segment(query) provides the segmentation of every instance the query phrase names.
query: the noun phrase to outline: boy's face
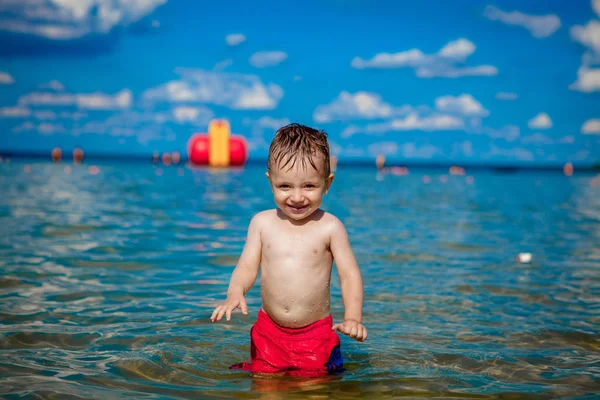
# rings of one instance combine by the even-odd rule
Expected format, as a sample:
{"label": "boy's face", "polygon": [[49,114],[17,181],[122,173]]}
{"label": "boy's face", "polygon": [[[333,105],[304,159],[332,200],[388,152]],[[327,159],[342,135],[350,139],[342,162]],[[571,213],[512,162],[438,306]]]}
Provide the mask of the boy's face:
{"label": "boy's face", "polygon": [[323,165],[324,161],[322,157],[318,157],[314,160],[319,169],[317,170],[307,161],[304,166],[301,160],[296,160],[295,164],[291,169],[287,166],[283,168],[277,166],[266,174],[269,179],[274,196],[275,203],[282,211],[289,218],[296,221],[301,221],[307,218],[315,212],[321,206],[323,195],[328,191],[333,179],[333,173],[326,177],[323,176]]}

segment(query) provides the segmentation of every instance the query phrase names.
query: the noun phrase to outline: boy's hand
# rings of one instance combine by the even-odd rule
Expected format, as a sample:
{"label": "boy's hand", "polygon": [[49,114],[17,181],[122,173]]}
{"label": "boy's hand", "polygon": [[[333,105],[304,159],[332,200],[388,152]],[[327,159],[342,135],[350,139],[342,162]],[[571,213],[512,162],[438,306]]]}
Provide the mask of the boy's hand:
{"label": "boy's hand", "polygon": [[367,330],[362,324],[357,321],[353,319],[346,319],[343,323],[335,324],[332,329],[344,334],[358,341],[362,342],[366,340],[368,335]]}
{"label": "boy's hand", "polygon": [[232,311],[239,307],[244,315],[248,315],[248,307],[243,295],[238,297],[234,297],[232,298],[228,297],[222,305],[216,307],[212,314],[210,318],[212,322],[219,321],[222,319],[223,315],[226,315],[226,321],[230,321]]}

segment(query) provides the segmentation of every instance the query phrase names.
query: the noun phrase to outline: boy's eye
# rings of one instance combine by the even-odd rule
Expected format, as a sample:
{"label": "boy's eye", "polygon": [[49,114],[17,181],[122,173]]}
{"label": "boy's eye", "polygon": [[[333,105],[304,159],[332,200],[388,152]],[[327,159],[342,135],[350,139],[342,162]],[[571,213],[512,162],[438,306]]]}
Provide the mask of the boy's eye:
{"label": "boy's eye", "polygon": [[315,185],[311,184],[307,184],[306,187],[309,188],[315,188]]}
{"label": "boy's eye", "polygon": [[286,184],[283,184],[278,187],[285,189],[286,189],[290,187],[290,186]]}

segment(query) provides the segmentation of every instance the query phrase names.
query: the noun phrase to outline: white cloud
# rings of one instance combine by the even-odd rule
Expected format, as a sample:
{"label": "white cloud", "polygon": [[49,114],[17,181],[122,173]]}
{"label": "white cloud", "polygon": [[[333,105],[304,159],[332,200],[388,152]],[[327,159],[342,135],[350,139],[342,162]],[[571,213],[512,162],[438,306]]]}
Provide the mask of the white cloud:
{"label": "white cloud", "polygon": [[586,65],[582,65],[578,70],[578,76],[577,81],[570,85],[569,89],[588,93],[593,92],[600,91],[600,68],[590,68]]}
{"label": "white cloud", "polygon": [[21,96],[18,101],[20,105],[43,106],[76,106],[80,109],[97,110],[108,110],[129,108],[132,103],[132,92],[128,89],[124,89],[113,95],[100,92],[71,94],[72,93],[36,92],[32,92]]}
{"label": "white cloud", "polygon": [[501,100],[516,100],[518,97],[519,96],[515,93],[509,92],[498,92],[497,94],[496,92],[495,98]]}
{"label": "white cloud", "polygon": [[577,25],[572,27],[570,32],[573,39],[586,47],[596,55],[600,55],[600,21],[594,20],[590,20],[586,26],[581,26]]}
{"label": "white cloud", "polygon": [[435,100],[436,108],[440,111],[446,113],[468,116],[484,117],[489,115],[489,111],[485,109],[482,105],[469,94],[462,94],[458,97],[448,96],[443,96],[439,97]]}
{"label": "white cloud", "polygon": [[37,125],[29,121],[28,121],[13,128],[12,131],[16,133],[35,131],[42,135],[47,136],[59,133],[66,133],[67,131],[65,127],[61,124],[56,124],[52,123],[44,122],[37,124]]}
{"label": "white cloud", "polygon": [[503,157],[501,158],[512,159],[522,161],[531,161],[535,159],[533,153],[526,149],[522,148],[512,148],[508,149],[504,148],[500,148],[492,144],[489,155]]}
{"label": "white cloud", "polygon": [[460,154],[469,157],[473,156],[473,147],[472,142],[468,141],[464,141],[462,142],[454,143],[452,152],[451,156],[453,157]]}
{"label": "white cloud", "polygon": [[45,106],[71,106],[76,104],[76,95],[68,93],[62,93],[38,92],[31,92],[26,94],[19,97],[18,103],[22,105]]}
{"label": "white cloud", "polygon": [[421,116],[414,112],[410,112],[405,118],[395,118],[385,122],[369,124],[363,127],[356,126],[352,125],[348,127],[342,132],[341,136],[345,138],[357,133],[374,134],[382,134],[393,131],[408,131],[412,130],[421,131],[460,130],[464,128],[464,122],[460,119],[454,116],[440,114],[436,114]]}
{"label": "white cloud", "polygon": [[138,0],[134,1],[122,0],[22,0],[5,2],[2,6],[5,16],[0,22],[0,31],[5,31],[13,33],[39,36],[47,39],[61,41],[81,38],[89,35],[108,34],[116,27],[129,25],[152,13],[157,8],[168,0]]}
{"label": "white cloud", "polygon": [[520,135],[520,128],[515,125],[507,125],[503,127],[498,129],[487,127],[482,127],[478,126],[468,129],[467,132],[477,134],[483,134],[492,138],[498,139],[502,139],[508,142],[511,142],[517,139]]}
{"label": "white cloud", "polygon": [[48,89],[56,91],[64,91],[65,89],[64,85],[60,82],[56,80],[49,81],[51,82],[40,84],[39,88],[44,89]]}
{"label": "white cloud", "polygon": [[574,162],[576,160],[589,160],[590,158],[591,153],[590,151],[586,149],[583,149],[576,152],[573,158]]}
{"label": "white cloud", "polygon": [[168,82],[145,91],[142,97],[146,102],[201,103],[210,103],[225,106],[234,109],[275,109],[283,95],[283,91],[281,87],[273,83],[264,84],[256,75],[235,74],[220,72],[213,72],[196,69],[177,68],[176,72],[181,75],[181,79]]}
{"label": "white cloud", "polygon": [[273,134],[282,127],[291,123],[288,118],[275,118],[268,116],[264,116],[256,120],[244,119],[243,123],[246,125],[254,126],[258,127],[262,129],[267,129],[272,130]]}
{"label": "white cloud", "polygon": [[5,85],[13,84],[15,81],[14,79],[9,73],[0,71],[0,84]]}
{"label": "white cloud", "polygon": [[282,98],[283,91],[278,85],[270,85],[266,87],[262,85],[254,85],[248,89],[241,92],[236,103],[236,107],[242,109],[270,109],[275,108],[278,101],[274,99]]}
{"label": "white cloud", "polygon": [[346,138],[350,137],[355,134],[360,133],[366,130],[366,128],[361,127],[354,125],[349,125],[344,128],[340,135],[342,138]]}
{"label": "white cloud", "polygon": [[28,107],[20,106],[11,106],[9,107],[4,107],[0,108],[0,118],[22,118],[30,116],[32,112]]}
{"label": "white cloud", "polygon": [[233,60],[231,59],[226,59],[215,64],[214,68],[212,69],[215,71],[221,71],[225,69],[233,64]]}
{"label": "white cloud", "polygon": [[33,114],[36,119],[41,120],[53,120],[57,118],[57,113],[51,110],[38,110],[33,113]]}
{"label": "white cloud", "polygon": [[343,155],[347,157],[361,157],[366,155],[366,152],[364,147],[360,147],[353,144],[351,144],[343,148],[339,148],[335,145],[334,150],[336,155]]}
{"label": "white cloud", "polygon": [[406,143],[402,145],[401,152],[404,158],[409,158],[430,159],[437,155],[443,155],[443,151],[441,148],[428,144],[423,145],[419,146],[414,143]]}
{"label": "white cloud", "polygon": [[398,153],[398,144],[395,142],[376,142],[378,143],[373,143],[369,145],[367,149],[369,154],[373,155],[377,155],[381,154],[385,156],[389,156],[394,155]]}
{"label": "white cloud", "polygon": [[440,50],[438,54],[440,57],[452,59],[463,62],[471,55],[475,52],[476,46],[471,42],[465,39],[461,39],[450,42]]}
{"label": "white cloud", "polygon": [[174,116],[177,121],[182,122],[192,121],[196,119],[200,112],[198,108],[185,106],[181,106],[179,107],[175,107],[172,111]]}
{"label": "white cloud", "polygon": [[[385,141],[373,143],[367,146],[367,153],[372,156],[382,155],[387,156],[402,155],[402,157],[407,158],[431,159],[436,155],[443,155],[443,152],[441,148],[429,144],[425,144],[420,146],[414,143],[405,143],[400,146],[397,142]],[[344,154],[347,156],[351,148],[344,149]],[[355,153],[360,156],[365,154],[358,151],[358,152],[354,149]]]}
{"label": "white cloud", "polygon": [[77,104],[80,109],[102,110],[121,109],[129,108],[131,106],[133,97],[132,92],[128,89],[124,89],[114,95],[110,95],[100,92],[85,94],[77,94]]}
{"label": "white cloud", "polygon": [[75,121],[78,121],[89,116],[86,112],[79,111],[71,112],[63,111],[58,114],[59,117],[63,119],[71,119]]}
{"label": "white cloud", "polygon": [[179,123],[190,123],[198,125],[207,125],[214,116],[213,111],[203,106],[198,107],[182,106],[178,106],[172,109],[172,114],[175,121]]}
{"label": "white cloud", "polygon": [[98,122],[111,129],[118,127],[123,128],[155,127],[169,123],[198,125],[205,127],[214,116],[212,110],[202,106],[195,106],[179,105],[170,109],[161,111],[150,111],[124,110]]}
{"label": "white cloud", "polygon": [[[375,93],[360,91],[353,94],[343,90],[337,98],[327,104],[318,106],[313,113],[313,119],[317,122],[322,123],[362,119],[385,119],[402,116],[406,116],[411,114],[417,117],[409,120],[422,127],[421,123],[428,121],[427,129],[435,129],[435,122],[440,122],[441,129],[447,129],[447,125],[443,123],[444,119],[440,115],[426,116],[433,111],[427,106],[420,106],[414,107],[410,105],[394,106],[382,100],[381,96]],[[484,107],[469,94],[463,94],[459,96],[440,96],[435,101],[437,110],[445,114],[456,114],[466,117],[484,117],[490,114]],[[343,135],[347,137],[355,133],[353,127],[347,127]],[[449,126],[454,129],[457,125],[453,117]]]}
{"label": "white cloud", "polygon": [[560,28],[561,24],[560,18],[553,14],[538,16],[525,14],[519,11],[505,12],[493,6],[487,6],[484,11],[484,15],[487,19],[500,21],[506,24],[521,26],[529,30],[534,37],[538,38],[542,38],[550,36]]}
{"label": "white cloud", "polygon": [[471,94],[462,94],[458,96],[441,96],[436,99],[434,109],[426,105],[409,105],[395,106],[385,102],[378,94],[366,92],[358,92],[354,94],[344,91],[330,103],[318,106],[313,113],[314,122],[323,123],[357,120],[382,119],[382,122],[369,123],[365,125],[350,124],[344,127],[341,133],[341,138],[347,138],[360,133],[368,135],[382,135],[388,132],[399,131],[435,131],[462,130],[468,133],[482,134],[511,141],[520,136],[519,128],[515,126],[508,126],[498,130],[481,126],[481,119],[491,114]]}
{"label": "white cloud", "polygon": [[592,7],[598,16],[600,17],[600,0],[592,0]]}
{"label": "white cloud", "polygon": [[318,106],[313,113],[313,119],[317,122],[321,123],[330,122],[338,120],[363,119],[384,118],[393,116],[394,108],[390,104],[383,102],[381,98],[378,94],[361,91],[353,94],[346,91],[342,91],[337,98],[328,104]]}
{"label": "white cloud", "polygon": [[590,119],[585,122],[581,128],[581,132],[585,134],[600,134],[600,119]]}
{"label": "white cloud", "polygon": [[[573,83],[569,86],[570,89],[588,93],[600,91],[600,69],[591,67],[593,65],[600,63],[600,21],[596,20],[591,20],[584,26],[577,25],[572,27],[570,32],[572,39],[580,43],[587,48],[582,58],[582,62],[577,73],[577,81]],[[600,7],[600,0],[596,0],[591,4],[597,12]]]}
{"label": "white cloud", "polygon": [[230,46],[236,46],[246,41],[246,36],[242,34],[230,34],[225,37],[226,43]]}
{"label": "white cloud", "polygon": [[257,52],[252,55],[249,60],[250,64],[258,68],[262,68],[274,66],[278,65],[284,61],[288,57],[287,53],[280,51],[263,51],[261,52]]}
{"label": "white cloud", "polygon": [[521,143],[525,144],[544,145],[548,145],[553,144],[556,142],[554,140],[547,136],[540,133],[535,133],[535,134],[521,138]]}
{"label": "white cloud", "polygon": [[443,77],[448,78],[455,78],[467,76],[493,76],[497,75],[498,71],[496,67],[488,65],[473,67],[469,67],[459,68],[442,64],[441,65],[425,66],[417,69],[417,76],[421,78]]}
{"label": "white cloud", "polygon": [[36,125],[31,122],[31,121],[27,121],[23,123],[12,128],[12,130],[13,132],[18,133],[30,131],[35,129]]}
{"label": "white cloud", "polygon": [[528,124],[529,128],[534,129],[547,129],[552,127],[552,122],[548,114],[543,112],[538,114],[528,122]]}
{"label": "white cloud", "polygon": [[65,133],[66,131],[65,127],[61,124],[56,124],[44,122],[37,125],[37,132],[43,135],[50,135],[58,133]]}
{"label": "white cloud", "polygon": [[421,130],[425,131],[446,130],[453,130],[462,129],[464,126],[464,122],[460,119],[449,115],[437,114],[426,116],[419,116],[413,112],[403,119],[395,119],[391,121],[391,128],[394,130]]}
{"label": "white cloud", "polygon": [[424,63],[427,58],[419,49],[412,49],[407,51],[391,54],[393,53],[378,53],[370,60],[364,60],[360,57],[356,57],[351,61],[351,66],[358,69],[371,68],[392,68],[411,67],[415,68]]}
{"label": "white cloud", "polygon": [[249,126],[251,129],[251,135],[248,141],[250,150],[265,149],[264,150],[268,149],[271,141],[276,131],[286,125],[290,124],[290,120],[286,118],[275,118],[268,116],[264,116],[256,120],[248,118],[244,118],[242,122],[245,126]]}
{"label": "white cloud", "polygon": [[138,143],[145,146],[151,141],[164,140],[170,141],[176,139],[177,135],[173,130],[170,124],[174,123],[181,124],[189,124],[206,126],[210,118],[207,118],[202,125],[202,120],[210,110],[200,110],[193,120],[195,112],[188,110],[180,110],[176,111],[177,107],[164,111],[157,112],[124,110],[102,119],[89,120],[82,124],[73,124],[68,131],[75,135],[91,134],[108,135],[118,137],[135,137]]}
{"label": "white cloud", "polygon": [[575,142],[575,137],[572,135],[569,135],[565,136],[560,139],[559,138],[559,143],[567,144],[571,144]]}
{"label": "white cloud", "polygon": [[422,78],[442,77],[451,78],[455,78],[465,76],[491,76],[496,75],[498,71],[496,67],[489,65],[484,65],[472,67],[463,67],[462,65],[470,55],[474,53],[476,46],[467,39],[463,38],[450,42],[436,53],[429,55],[424,54],[420,49],[413,49],[397,53],[382,53],[376,54],[371,60],[366,60],[359,57],[354,57],[351,63],[352,67],[357,69],[374,68],[402,68],[407,67],[415,69],[416,75]]}

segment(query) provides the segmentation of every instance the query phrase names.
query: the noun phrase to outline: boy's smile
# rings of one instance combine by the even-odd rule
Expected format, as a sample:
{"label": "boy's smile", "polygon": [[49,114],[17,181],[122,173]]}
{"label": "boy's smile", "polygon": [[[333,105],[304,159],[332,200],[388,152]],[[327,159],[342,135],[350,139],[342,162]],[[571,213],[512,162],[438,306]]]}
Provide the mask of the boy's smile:
{"label": "boy's smile", "polygon": [[[275,203],[288,218],[297,221],[301,221],[313,214],[321,205],[323,196],[328,190],[333,179],[333,173],[325,178],[320,167],[317,171],[308,161],[304,163],[300,160],[296,160],[295,164],[290,168],[286,166],[282,168],[276,168],[267,173],[274,196]],[[316,160],[316,165],[322,166],[324,160],[320,157]]]}

